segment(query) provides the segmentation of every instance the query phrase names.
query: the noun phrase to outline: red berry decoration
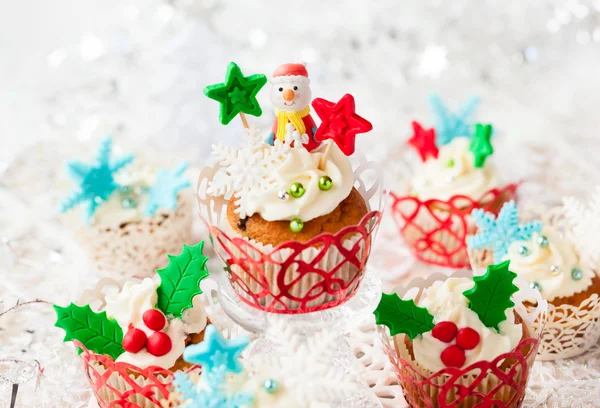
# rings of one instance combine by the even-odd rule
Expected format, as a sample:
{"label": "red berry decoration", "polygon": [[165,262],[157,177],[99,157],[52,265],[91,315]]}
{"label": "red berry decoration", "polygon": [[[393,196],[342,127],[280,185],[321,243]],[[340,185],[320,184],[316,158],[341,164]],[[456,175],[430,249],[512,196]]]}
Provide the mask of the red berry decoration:
{"label": "red berry decoration", "polygon": [[136,353],[140,351],[146,344],[147,340],[147,336],[142,330],[135,328],[130,328],[127,332],[123,338],[122,343],[123,349],[128,352],[132,353]]}
{"label": "red berry decoration", "polygon": [[448,321],[444,321],[436,324],[432,330],[432,336],[440,341],[448,343],[452,341],[455,337],[457,335],[458,329],[455,323]]}
{"label": "red berry decoration", "polygon": [[472,350],[478,345],[480,340],[480,336],[478,332],[471,328],[467,327],[465,328],[461,328],[458,332],[456,336],[456,342],[458,346],[465,350]]}
{"label": "red berry decoration", "polygon": [[156,309],[150,309],[143,313],[142,317],[143,321],[148,328],[152,330],[159,331],[165,327],[166,323],[166,318],[162,312]]}
{"label": "red berry decoration", "polygon": [[441,354],[441,359],[444,364],[448,367],[452,367],[459,368],[463,366],[466,360],[465,351],[459,347],[455,345],[451,345],[444,350]]}
{"label": "red berry decoration", "polygon": [[148,352],[154,356],[159,357],[164,355],[171,351],[172,345],[170,337],[166,333],[157,331],[148,338],[147,345]]}

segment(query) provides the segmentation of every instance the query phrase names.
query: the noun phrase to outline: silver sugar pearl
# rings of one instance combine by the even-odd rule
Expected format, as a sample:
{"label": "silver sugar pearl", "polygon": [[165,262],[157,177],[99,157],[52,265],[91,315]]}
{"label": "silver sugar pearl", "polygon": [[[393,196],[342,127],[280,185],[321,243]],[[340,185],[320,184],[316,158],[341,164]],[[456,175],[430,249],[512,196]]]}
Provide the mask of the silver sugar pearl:
{"label": "silver sugar pearl", "polygon": [[136,202],[133,198],[129,197],[125,198],[124,198],[121,203],[122,207],[128,209],[135,208],[137,207],[137,203]]}
{"label": "silver sugar pearl", "polygon": [[530,254],[531,253],[528,247],[527,247],[523,245],[519,247],[518,252],[521,256],[526,256]]}
{"label": "silver sugar pearl", "polygon": [[541,292],[542,291],[542,287],[541,286],[538,282],[532,281],[529,286],[531,287],[529,288],[535,289]]}
{"label": "silver sugar pearl", "polygon": [[560,268],[556,265],[551,265],[550,267],[550,271],[551,271],[554,276],[555,274],[555,276],[560,274]]}
{"label": "silver sugar pearl", "polygon": [[278,192],[278,198],[281,200],[285,201],[289,199],[290,195],[287,191],[283,190],[282,190]]}
{"label": "silver sugar pearl", "polygon": [[571,276],[573,280],[577,281],[582,279],[583,275],[583,271],[581,269],[577,268],[573,268],[571,272]]}
{"label": "silver sugar pearl", "polygon": [[271,394],[277,392],[279,386],[278,382],[272,379],[266,379],[263,384],[263,386],[266,392],[271,393]]}
{"label": "silver sugar pearl", "polygon": [[540,236],[537,238],[537,242],[538,244],[541,248],[545,248],[548,247],[549,243],[549,241],[547,237],[545,236]]}

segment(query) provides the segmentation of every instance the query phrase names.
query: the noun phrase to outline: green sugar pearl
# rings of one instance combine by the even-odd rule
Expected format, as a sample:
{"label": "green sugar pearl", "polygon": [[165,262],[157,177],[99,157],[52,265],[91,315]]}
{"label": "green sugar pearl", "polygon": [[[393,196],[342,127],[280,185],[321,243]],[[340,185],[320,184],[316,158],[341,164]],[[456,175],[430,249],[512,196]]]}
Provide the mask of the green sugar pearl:
{"label": "green sugar pearl", "polygon": [[301,197],[305,194],[305,190],[304,186],[300,183],[299,182],[295,182],[293,183],[292,183],[289,189],[289,193],[292,197],[296,198],[300,198]]}
{"label": "green sugar pearl", "polygon": [[445,164],[447,166],[445,167],[451,168],[455,166],[455,161],[452,159],[448,159]]}
{"label": "green sugar pearl", "polygon": [[304,224],[303,226],[303,221],[297,218],[296,218],[291,221],[290,222],[290,230],[295,233],[298,233],[302,231]]}
{"label": "green sugar pearl", "polygon": [[327,191],[331,189],[333,185],[333,183],[332,179],[328,176],[321,176],[319,180],[319,188],[324,191]]}

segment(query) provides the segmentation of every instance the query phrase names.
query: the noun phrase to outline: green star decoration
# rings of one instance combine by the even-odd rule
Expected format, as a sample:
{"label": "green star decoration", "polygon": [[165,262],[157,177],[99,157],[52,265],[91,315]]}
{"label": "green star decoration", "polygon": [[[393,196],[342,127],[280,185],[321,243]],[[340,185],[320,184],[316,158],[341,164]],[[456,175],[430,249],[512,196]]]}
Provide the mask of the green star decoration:
{"label": "green star decoration", "polygon": [[477,169],[483,167],[488,156],[495,152],[490,142],[490,140],[492,133],[492,126],[489,124],[475,124],[476,128],[475,133],[470,144],[469,149],[474,154],[474,165]]}
{"label": "green star decoration", "polygon": [[220,111],[219,120],[223,125],[227,125],[236,116],[240,113],[243,113],[259,117],[262,113],[261,108],[255,96],[266,83],[268,78],[263,74],[256,74],[245,77],[238,65],[231,61],[228,66],[225,78],[225,82],[211,85],[205,87],[204,92],[206,96],[220,103]]}

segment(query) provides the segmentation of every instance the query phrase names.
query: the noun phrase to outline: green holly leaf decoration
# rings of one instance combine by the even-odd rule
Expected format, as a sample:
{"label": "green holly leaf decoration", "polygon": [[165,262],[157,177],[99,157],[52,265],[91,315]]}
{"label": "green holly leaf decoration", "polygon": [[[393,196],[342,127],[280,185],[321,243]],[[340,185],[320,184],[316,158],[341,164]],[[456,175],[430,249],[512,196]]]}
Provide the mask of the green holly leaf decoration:
{"label": "green holly leaf decoration", "polygon": [[510,297],[520,289],[512,283],[517,274],[509,270],[509,265],[510,261],[507,260],[499,264],[488,266],[486,273],[482,276],[477,276],[473,278],[475,285],[470,289],[462,293],[470,301],[469,308],[475,312],[486,327],[494,328],[499,332],[499,323],[506,319],[505,310],[514,306],[514,304],[511,300]]}
{"label": "green holly leaf decoration", "polygon": [[227,125],[238,113],[243,113],[259,117],[263,113],[255,96],[266,83],[268,78],[263,74],[256,74],[245,77],[238,65],[231,61],[228,66],[224,83],[213,84],[205,87],[204,92],[206,96],[220,103],[220,113],[219,120],[223,125]]}
{"label": "green holly leaf decoration", "polygon": [[433,317],[426,308],[420,307],[415,304],[414,300],[401,300],[396,293],[388,294],[383,293],[379,304],[374,312],[376,319],[376,323],[386,325],[390,330],[391,336],[401,333],[408,335],[412,341],[416,336],[432,330],[434,326]]}
{"label": "green holly leaf decoration", "polygon": [[492,126],[489,124],[476,124],[476,130],[470,144],[469,149],[474,154],[474,165],[477,169],[483,167],[488,156],[492,154],[494,150],[490,141],[492,134]]}
{"label": "green holly leaf decoration", "polygon": [[57,305],[53,305],[57,316],[57,320],[54,326],[64,329],[66,333],[64,341],[69,341],[76,340],[80,342],[89,350],[99,354],[110,355],[114,360],[125,351],[122,346],[123,332],[117,321],[108,318],[105,311],[97,313],[92,310],[89,305],[81,306],[72,303],[68,306],[63,308]]}
{"label": "green holly leaf decoration", "polygon": [[158,301],[157,307],[167,316],[181,318],[184,311],[193,306],[193,298],[197,295],[201,294],[200,283],[209,274],[206,265],[208,258],[202,254],[204,241],[202,241],[196,245],[192,246],[183,245],[182,253],[176,256],[168,255],[169,259],[169,263],[167,267],[156,271],[161,279],[161,283],[157,289]]}

